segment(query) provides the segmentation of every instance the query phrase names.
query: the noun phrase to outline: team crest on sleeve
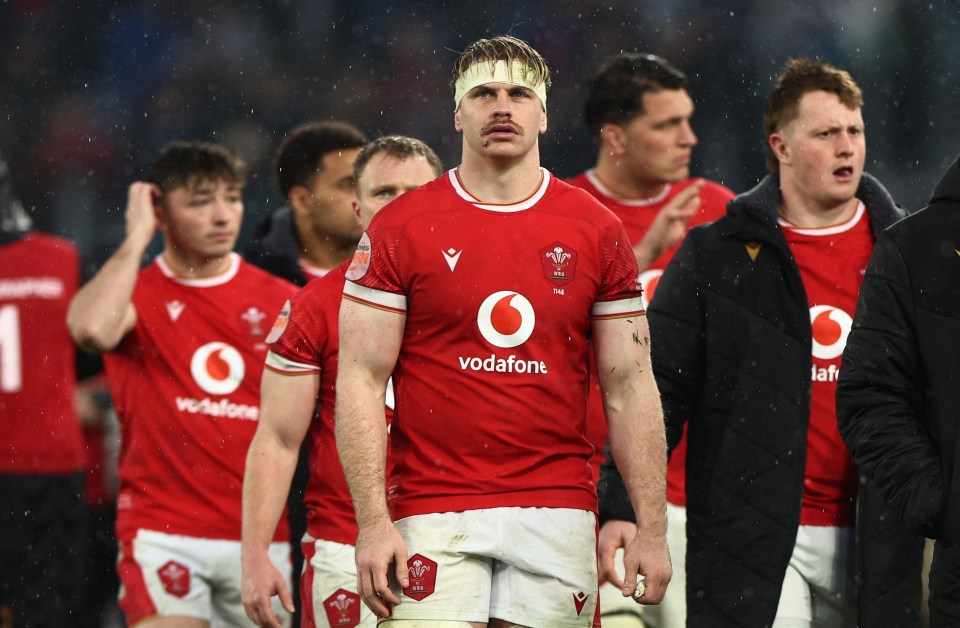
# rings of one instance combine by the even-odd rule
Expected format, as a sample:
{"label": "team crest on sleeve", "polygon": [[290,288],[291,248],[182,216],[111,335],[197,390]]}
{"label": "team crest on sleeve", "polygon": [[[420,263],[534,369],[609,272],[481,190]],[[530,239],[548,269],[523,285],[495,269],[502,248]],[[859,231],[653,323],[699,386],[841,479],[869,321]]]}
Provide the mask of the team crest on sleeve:
{"label": "team crest on sleeve", "polygon": [[350,265],[346,273],[346,278],[351,281],[356,281],[363,277],[369,268],[371,259],[371,239],[365,231],[361,237]]}
{"label": "team crest on sleeve", "polygon": [[290,299],[286,300],[282,309],[276,319],[265,341],[267,344],[271,344],[277,341],[283,334],[289,322],[292,308]]}
{"label": "team crest on sleeve", "polygon": [[565,285],[575,277],[577,258],[576,250],[558,241],[540,250],[540,258],[546,279],[555,284],[561,286]]}

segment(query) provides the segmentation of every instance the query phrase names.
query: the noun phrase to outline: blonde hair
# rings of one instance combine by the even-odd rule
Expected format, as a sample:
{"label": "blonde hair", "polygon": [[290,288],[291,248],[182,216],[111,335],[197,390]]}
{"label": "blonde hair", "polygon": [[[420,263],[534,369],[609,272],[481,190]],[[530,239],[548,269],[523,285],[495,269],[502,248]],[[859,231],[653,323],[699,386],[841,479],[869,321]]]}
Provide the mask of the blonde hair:
{"label": "blonde hair", "polygon": [[[863,103],[862,91],[848,72],[833,66],[819,59],[795,58],[788,61],[784,70],[769,93],[763,120],[764,131],[766,139],[777,132],[799,115],[799,102],[806,93],[820,91],[835,94],[846,107],[853,109],[862,107]],[[771,174],[779,171],[779,162],[767,142],[766,149],[766,167]]]}
{"label": "blonde hair", "polygon": [[469,45],[459,56],[454,66],[452,86],[455,93],[457,83],[472,66],[482,63],[489,63],[493,66],[498,61],[503,61],[512,73],[515,61],[525,68],[525,75],[517,78],[527,83],[537,84],[542,83],[549,88],[551,84],[550,71],[542,55],[526,42],[512,36],[507,35],[479,40]]}

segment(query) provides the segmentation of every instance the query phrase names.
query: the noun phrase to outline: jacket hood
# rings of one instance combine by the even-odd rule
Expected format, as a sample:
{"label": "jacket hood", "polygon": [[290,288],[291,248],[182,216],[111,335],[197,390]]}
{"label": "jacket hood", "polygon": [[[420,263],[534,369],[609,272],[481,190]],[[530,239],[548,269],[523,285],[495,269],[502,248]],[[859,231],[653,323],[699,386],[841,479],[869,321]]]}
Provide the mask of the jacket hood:
{"label": "jacket hood", "polygon": [[269,272],[302,286],[308,281],[299,268],[299,247],[292,211],[288,206],[283,206],[270,214],[260,222],[249,244],[244,251],[244,256],[247,261]]}
{"label": "jacket hood", "polygon": [[935,188],[930,202],[931,204],[938,201],[944,201],[960,202],[960,158],[957,158],[947,170]]}

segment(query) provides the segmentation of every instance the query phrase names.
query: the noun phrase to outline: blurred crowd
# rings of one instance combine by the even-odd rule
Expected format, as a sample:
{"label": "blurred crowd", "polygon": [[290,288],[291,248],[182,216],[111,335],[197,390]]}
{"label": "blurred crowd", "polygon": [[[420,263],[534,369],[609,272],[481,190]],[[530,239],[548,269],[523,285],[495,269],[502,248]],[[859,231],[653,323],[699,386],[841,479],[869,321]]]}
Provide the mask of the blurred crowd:
{"label": "blurred crowd", "polygon": [[268,175],[270,154],[285,131],[304,120],[330,118],[353,122],[372,137],[385,132],[410,134],[437,148],[445,163],[454,163],[459,144],[450,124],[439,122],[452,113],[449,69],[459,50],[476,38],[508,32],[532,42],[554,68],[557,88],[550,94],[550,130],[542,141],[543,164],[564,177],[588,167],[594,150],[579,115],[586,78],[601,58],[625,49],[659,53],[687,72],[698,108],[694,120],[701,140],[692,169],[741,193],[762,175],[760,114],[770,81],[788,56],[818,56],[849,70],[865,89],[864,116],[870,133],[867,168],[886,182],[897,200],[909,208],[921,207],[936,175],[953,156],[950,142],[939,141],[960,131],[954,59],[960,57],[956,5],[950,1],[879,0],[844,2],[814,0],[786,5],[755,0],[525,1],[502,7],[487,3],[456,3],[439,0],[387,1],[299,0],[186,3],[104,0],[70,3],[47,0],[10,0],[0,4],[0,82],[5,88],[0,143],[15,171],[15,186],[40,228],[75,239],[88,265],[98,265],[121,238],[125,188],[164,143],[175,138],[207,139],[231,145],[249,161],[252,177],[245,196],[248,214],[242,244],[258,218],[282,202]]}

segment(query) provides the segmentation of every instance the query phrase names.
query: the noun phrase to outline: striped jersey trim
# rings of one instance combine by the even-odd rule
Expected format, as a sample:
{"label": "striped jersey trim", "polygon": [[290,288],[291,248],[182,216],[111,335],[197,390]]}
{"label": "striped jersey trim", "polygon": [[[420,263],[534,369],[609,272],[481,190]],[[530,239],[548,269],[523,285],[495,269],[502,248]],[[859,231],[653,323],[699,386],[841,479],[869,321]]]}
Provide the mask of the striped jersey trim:
{"label": "striped jersey trim", "polygon": [[504,204],[484,203],[471,194],[463,185],[459,178],[457,167],[447,172],[448,178],[457,194],[465,201],[481,209],[504,213],[511,213],[523,211],[531,208],[537,204],[546,193],[552,176],[550,172],[541,167],[541,179],[540,184],[530,196],[515,203]]}
{"label": "striped jersey trim", "polygon": [[345,282],[343,297],[359,303],[380,309],[401,314],[406,314],[406,296],[401,294],[396,294],[362,286],[348,280]]}
{"label": "striped jersey trim", "polygon": [[625,318],[633,316],[641,316],[645,314],[645,310],[640,297],[629,298],[613,301],[595,302],[591,310],[591,317],[595,319],[606,319]]}
{"label": "striped jersey trim", "polygon": [[782,228],[790,229],[794,233],[811,236],[827,236],[842,233],[851,230],[856,226],[866,213],[866,209],[864,203],[858,199],[858,204],[854,214],[850,219],[839,224],[824,227],[810,228],[798,227],[781,216],[778,216],[778,225]]}
{"label": "striped jersey trim", "polygon": [[280,374],[291,375],[307,374],[320,372],[320,367],[316,365],[303,363],[290,360],[269,350],[265,362],[265,367]]}
{"label": "striped jersey trim", "polygon": [[654,197],[647,199],[628,199],[620,197],[615,194],[601,182],[595,173],[595,169],[590,169],[585,172],[586,178],[603,196],[612,201],[625,206],[638,207],[650,206],[661,202],[666,199],[673,186],[669,183],[664,184],[664,189]]}
{"label": "striped jersey trim", "polygon": [[228,254],[229,260],[229,265],[227,270],[223,273],[212,277],[202,278],[185,278],[177,276],[164,259],[163,254],[157,255],[155,262],[160,269],[163,275],[175,282],[190,287],[202,288],[219,286],[227,283],[236,276],[240,267],[241,258],[238,253],[232,252]]}

